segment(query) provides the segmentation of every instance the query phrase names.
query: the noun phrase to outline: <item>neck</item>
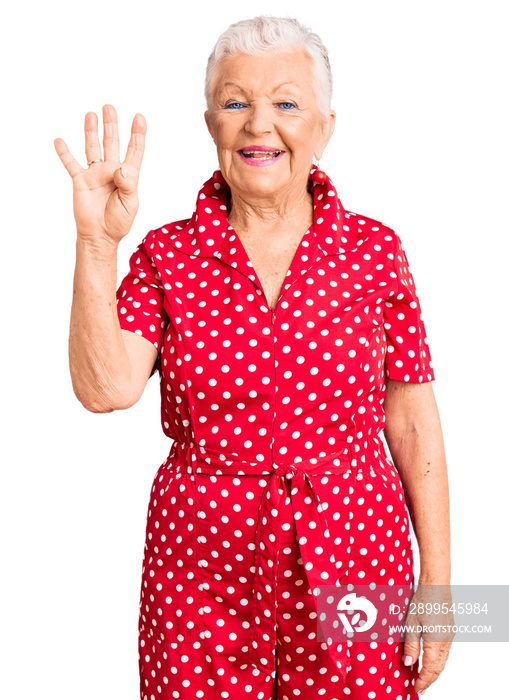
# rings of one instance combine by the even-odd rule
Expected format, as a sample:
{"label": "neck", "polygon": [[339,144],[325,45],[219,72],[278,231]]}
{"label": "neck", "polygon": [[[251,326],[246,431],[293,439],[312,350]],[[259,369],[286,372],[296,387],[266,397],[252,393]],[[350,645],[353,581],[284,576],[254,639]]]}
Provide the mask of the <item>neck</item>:
{"label": "neck", "polygon": [[292,230],[296,227],[306,229],[313,223],[313,195],[305,188],[296,195],[280,198],[276,201],[258,200],[245,197],[242,193],[232,190],[228,210],[228,221],[237,233],[250,231],[255,228],[259,236],[264,231],[272,231],[276,229]]}

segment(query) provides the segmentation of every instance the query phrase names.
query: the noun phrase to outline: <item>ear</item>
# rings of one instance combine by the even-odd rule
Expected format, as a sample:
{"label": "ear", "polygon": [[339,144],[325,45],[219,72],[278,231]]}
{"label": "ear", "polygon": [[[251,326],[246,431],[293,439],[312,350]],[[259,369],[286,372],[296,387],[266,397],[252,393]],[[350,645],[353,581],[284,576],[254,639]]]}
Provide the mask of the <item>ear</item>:
{"label": "ear", "polygon": [[317,160],[321,159],[324,150],[331,138],[335,128],[336,118],[336,114],[334,110],[330,110],[324,117],[321,126],[321,137],[315,151],[315,156]]}
{"label": "ear", "polygon": [[213,139],[215,144],[215,131],[212,118],[210,113],[207,109],[204,114],[204,116],[208,130]]}

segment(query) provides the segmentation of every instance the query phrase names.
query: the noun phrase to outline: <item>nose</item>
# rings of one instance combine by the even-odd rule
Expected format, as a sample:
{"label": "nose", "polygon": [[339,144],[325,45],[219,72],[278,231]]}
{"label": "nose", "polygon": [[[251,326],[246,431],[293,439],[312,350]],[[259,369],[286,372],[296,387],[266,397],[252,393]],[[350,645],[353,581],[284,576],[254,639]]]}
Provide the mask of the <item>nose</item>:
{"label": "nose", "polygon": [[259,103],[252,106],[248,119],[245,125],[245,130],[256,136],[269,133],[274,130],[273,115],[273,106]]}

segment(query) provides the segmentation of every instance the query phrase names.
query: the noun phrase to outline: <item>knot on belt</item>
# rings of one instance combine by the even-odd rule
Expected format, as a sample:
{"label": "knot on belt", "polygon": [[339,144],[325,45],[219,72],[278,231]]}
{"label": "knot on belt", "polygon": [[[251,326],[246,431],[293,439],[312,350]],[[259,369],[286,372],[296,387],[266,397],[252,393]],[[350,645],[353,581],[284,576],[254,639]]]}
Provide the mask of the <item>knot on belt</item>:
{"label": "knot on belt", "polygon": [[274,472],[280,476],[287,479],[291,479],[295,476],[300,475],[305,476],[305,471],[298,469],[294,464],[273,464]]}

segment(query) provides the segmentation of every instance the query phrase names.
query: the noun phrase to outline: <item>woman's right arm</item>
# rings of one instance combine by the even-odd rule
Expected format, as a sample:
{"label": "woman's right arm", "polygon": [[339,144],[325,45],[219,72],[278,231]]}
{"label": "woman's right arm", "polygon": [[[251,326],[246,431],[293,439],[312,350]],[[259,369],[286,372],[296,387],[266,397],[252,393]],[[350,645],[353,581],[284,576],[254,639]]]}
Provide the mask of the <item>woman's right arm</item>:
{"label": "woman's right arm", "polygon": [[74,279],[69,340],[69,363],[74,392],[84,407],[93,412],[102,413],[130,407],[141,397],[157,357],[157,348],[145,338],[130,331],[121,329],[118,318],[116,297],[117,247],[93,247],[78,237],[76,245],[76,263]]}
{"label": "woman's right arm", "polygon": [[69,362],[74,392],[84,407],[93,412],[103,413],[132,406],[141,397],[157,356],[157,349],[150,341],[132,332],[121,329],[117,314],[116,290],[117,264],[117,252],[120,241],[130,230],[138,209],[137,187],[145,143],[146,123],[143,115],[135,114],[125,161],[120,164],[117,116],[113,105],[103,105],[104,136],[104,162],[98,137],[97,116],[91,111],[85,117],[85,148],[87,161],[99,160],[86,169],[82,168],[73,157],[62,139],[55,139],[54,143],[57,153],[73,180],[73,194],[74,214],[77,226],[76,258],[69,340]]}

